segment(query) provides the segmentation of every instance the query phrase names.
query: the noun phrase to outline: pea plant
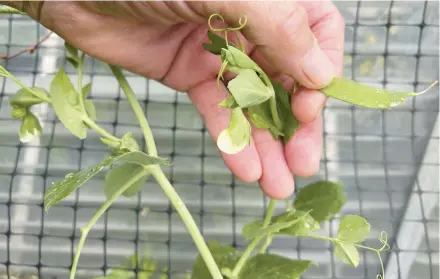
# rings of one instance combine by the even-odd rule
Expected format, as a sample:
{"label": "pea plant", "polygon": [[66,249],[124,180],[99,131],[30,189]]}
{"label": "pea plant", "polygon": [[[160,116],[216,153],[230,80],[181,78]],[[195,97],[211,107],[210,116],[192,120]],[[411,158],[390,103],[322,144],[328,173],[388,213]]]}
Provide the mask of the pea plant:
{"label": "pea plant", "polygon": [[[151,128],[133,91],[123,74],[121,69],[113,65],[108,65],[129,103],[145,140],[145,146],[140,146],[130,131],[120,138],[108,132],[97,123],[97,115],[93,101],[90,97],[91,83],[83,84],[83,65],[87,54],[64,42],[68,55],[66,59],[77,71],[79,81],[74,85],[63,67],[58,70],[48,88],[28,87],[0,65],[0,75],[14,81],[22,88],[8,100],[12,110],[12,118],[20,122],[19,139],[24,143],[42,134],[42,129],[39,120],[32,110],[33,106],[45,103],[50,105],[61,123],[79,140],[85,140],[91,129],[99,134],[102,144],[108,147],[109,154],[97,164],[73,173],[66,174],[64,179],[52,183],[45,193],[44,206],[46,211],[76,191],[101,172],[105,172],[103,191],[107,199],[93,215],[87,225],[82,228],[70,271],[70,279],[75,277],[82,249],[89,233],[95,224],[116,200],[122,197],[129,198],[138,194],[149,179],[155,179],[179,215],[199,251],[190,274],[189,279],[254,279],[258,278],[273,279],[297,279],[318,263],[311,260],[289,258],[267,252],[274,238],[281,235],[300,238],[308,238],[332,243],[335,256],[342,262],[357,268],[360,261],[359,248],[378,254],[383,274],[376,275],[378,279],[384,279],[384,269],[381,258],[381,253],[390,249],[385,231],[377,237],[382,246],[375,248],[362,245],[369,235],[371,226],[363,217],[356,215],[342,215],[336,237],[323,236],[316,233],[323,224],[339,214],[347,199],[343,184],[331,181],[319,181],[311,183],[302,188],[282,214],[274,215],[276,200],[270,200],[263,220],[256,220],[244,226],[242,234],[249,244],[242,250],[216,241],[207,243],[187,208],[162,170],[162,166],[174,165],[170,160],[158,156],[154,137]],[[246,24],[246,17],[240,18],[240,27],[215,29],[210,22],[215,17],[223,18],[216,13],[209,18],[208,42],[203,44],[203,48],[219,58],[222,65],[218,73],[218,82],[223,79],[223,74],[228,71],[236,76],[226,84],[230,95],[218,104],[222,108],[231,111],[229,126],[219,134],[216,144],[221,151],[228,154],[236,154],[250,144],[251,124],[256,128],[267,129],[273,137],[287,144],[300,124],[292,113],[291,96],[294,92],[289,93],[282,84],[272,80],[246,53],[237,35],[235,45],[228,40],[228,32],[239,32]],[[373,88],[342,78],[335,78],[330,85],[319,90],[326,96],[356,105],[374,109],[389,109],[400,105],[409,97],[424,93],[436,83],[423,92],[396,92]],[[105,278],[122,279],[135,278],[148,279],[157,266],[149,257],[142,258],[133,256],[122,269],[112,270]]]}

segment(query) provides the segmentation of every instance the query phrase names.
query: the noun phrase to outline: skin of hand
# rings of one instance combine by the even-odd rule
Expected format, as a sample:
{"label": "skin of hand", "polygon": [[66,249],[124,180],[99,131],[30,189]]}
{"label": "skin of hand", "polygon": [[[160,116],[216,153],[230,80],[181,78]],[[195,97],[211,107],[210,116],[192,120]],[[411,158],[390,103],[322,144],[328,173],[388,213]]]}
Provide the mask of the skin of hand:
{"label": "skin of hand", "polygon": [[301,124],[293,138],[283,147],[282,143],[273,139],[269,132],[261,129],[253,129],[251,145],[236,155],[221,154],[224,162],[236,177],[247,183],[258,181],[265,194],[276,199],[284,199],[291,195],[294,189],[294,176],[312,176],[319,170],[322,147],[322,122],[320,114],[326,100],[325,96],[316,90],[329,84],[333,78],[342,75],[344,40],[344,21],[336,7],[331,1],[240,2],[182,1],[136,1],[68,2],[46,1],[0,1],[5,4],[25,12],[77,48],[96,58],[159,82],[180,92],[186,92],[200,114],[213,140],[217,139],[220,132],[228,126],[230,111],[218,108],[218,103],[226,97],[228,92],[224,84],[217,87],[216,76],[221,64],[218,58],[202,48],[202,43],[207,41],[207,18],[214,13],[221,14],[229,26],[238,26],[239,17],[246,15],[247,21],[245,28],[240,31],[240,36],[250,57],[256,61],[270,77],[283,82],[288,90],[292,87],[292,77],[302,86],[292,97],[292,111]]}

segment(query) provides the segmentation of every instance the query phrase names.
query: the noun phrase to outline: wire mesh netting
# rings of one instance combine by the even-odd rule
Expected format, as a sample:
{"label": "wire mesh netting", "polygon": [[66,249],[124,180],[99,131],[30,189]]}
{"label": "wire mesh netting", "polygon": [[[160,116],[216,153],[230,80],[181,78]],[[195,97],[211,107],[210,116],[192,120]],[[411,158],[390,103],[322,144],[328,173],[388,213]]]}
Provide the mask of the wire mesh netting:
{"label": "wire mesh netting", "polygon": [[[323,110],[324,128],[324,149],[319,172],[311,178],[296,178],[297,189],[312,181],[323,179],[338,180],[344,183],[349,199],[341,214],[360,214],[370,222],[372,231],[366,245],[378,247],[377,238],[382,230],[387,231],[392,251],[384,254],[385,279],[439,279],[439,230],[438,213],[439,187],[438,86],[431,92],[409,100],[402,106],[389,111],[378,111],[359,108],[331,99]],[[45,213],[42,202],[46,188],[67,174],[96,163],[109,153],[96,133],[91,133],[86,141],[80,141],[73,137],[56,118],[52,111],[43,106],[37,113],[42,120],[43,136],[27,144],[19,144],[18,133],[20,123],[11,119],[11,110],[7,98],[20,89],[14,82],[1,78],[0,130],[0,278],[34,276],[38,278],[67,278],[80,231],[100,205],[106,200],[103,190],[103,175],[91,181],[77,192]],[[175,166],[166,168],[168,176],[195,218],[207,241],[216,240],[242,247],[247,243],[240,234],[244,223],[263,217],[266,200],[257,184],[245,184],[235,179],[225,166],[215,145],[207,133],[199,115],[185,94],[171,90],[155,81],[127,74],[152,126],[160,155],[172,159]],[[346,21],[344,76],[357,81],[387,89],[420,91],[439,78],[439,3],[434,1],[341,1],[336,3]],[[120,198],[92,229],[81,256],[77,279],[103,276],[105,270],[119,265],[124,257],[148,249],[158,262],[169,267],[172,278],[192,268],[197,251],[183,224],[156,183],[150,180],[136,198]],[[278,254],[314,260],[320,265],[306,271],[304,278],[375,278],[380,272],[380,264],[375,253],[362,252],[359,268],[353,268],[335,260],[329,243],[316,241],[276,238],[270,250]],[[120,137],[130,130],[141,143],[142,137],[128,103],[105,64],[89,58],[85,65],[85,82],[92,82],[91,98],[95,101],[99,123]],[[77,74],[65,61],[64,41],[53,35],[33,55],[25,54],[5,62],[5,67],[27,85],[47,88],[56,71],[64,64],[74,82]],[[0,21],[0,51],[7,55],[32,44],[49,32],[36,22],[21,16],[1,16]],[[339,220],[335,218],[319,232],[325,235],[336,235]]]}

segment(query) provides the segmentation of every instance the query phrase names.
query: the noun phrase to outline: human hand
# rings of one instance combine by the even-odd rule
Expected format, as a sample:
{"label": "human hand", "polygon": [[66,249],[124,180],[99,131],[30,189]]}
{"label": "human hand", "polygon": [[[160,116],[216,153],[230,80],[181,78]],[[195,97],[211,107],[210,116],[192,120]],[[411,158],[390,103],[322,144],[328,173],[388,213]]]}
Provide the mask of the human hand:
{"label": "human hand", "polygon": [[160,82],[176,90],[188,93],[189,97],[201,115],[212,138],[216,140],[220,132],[228,126],[230,111],[218,107],[218,103],[229,94],[223,83],[217,88],[216,76],[220,66],[219,59],[202,48],[202,43],[207,41],[207,18],[214,13],[220,13],[229,25],[235,26],[241,16],[246,15],[248,24],[241,31],[247,53],[270,77],[283,82],[287,88],[291,88],[291,77],[308,89],[301,89],[292,98],[293,113],[301,123],[295,135],[285,146],[279,141],[274,140],[268,130],[252,129],[252,143],[238,154],[230,155],[221,153],[226,165],[241,181],[250,182],[259,181],[263,191],[272,198],[282,199],[291,195],[294,189],[293,176],[311,176],[318,170],[322,147],[322,123],[319,114],[327,97],[314,89],[325,87],[335,76],[342,76],[344,37],[344,22],[336,7],[330,1],[304,2],[185,2],[178,1],[144,2],[32,2],[27,3],[12,1],[0,2],[22,10],[77,48],[98,59]]}

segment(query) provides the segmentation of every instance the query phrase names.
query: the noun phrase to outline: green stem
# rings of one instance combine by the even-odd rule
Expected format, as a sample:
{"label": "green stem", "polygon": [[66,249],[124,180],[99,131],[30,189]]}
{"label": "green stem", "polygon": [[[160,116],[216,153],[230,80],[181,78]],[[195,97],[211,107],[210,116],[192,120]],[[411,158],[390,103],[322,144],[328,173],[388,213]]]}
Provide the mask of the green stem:
{"label": "green stem", "polygon": [[118,81],[128,100],[134,112],[134,113],[138,120],[143,133],[145,139],[148,152],[151,156],[157,156],[157,151],[156,146],[152,132],[150,127],[141,107],[138,102],[134,93],[127,81],[123,75],[121,70],[117,67],[109,65],[114,75]]}
{"label": "green stem", "polygon": [[298,235],[300,236],[304,236],[317,239],[326,240],[332,242],[348,244],[350,244],[356,247],[363,249],[369,250],[374,252],[378,252],[378,249],[376,249],[369,247],[353,243],[346,241],[340,240],[336,238],[326,237],[327,236],[311,235]]}
{"label": "green stem", "polygon": [[[261,235],[254,238],[243,253],[239,260],[236,264],[231,274],[232,279],[233,278],[237,278],[245,264],[247,260],[250,256],[258,244],[264,237],[264,235]],[[275,207],[275,200],[271,199],[269,203],[265,218],[264,219],[262,227],[263,229],[267,227],[270,223]]]}
{"label": "green stem", "polygon": [[160,167],[156,166],[151,172],[176,210],[180,216],[183,222],[186,226],[197,247],[209,270],[211,274],[214,279],[222,279],[223,277],[209,249],[206,244],[204,239],[199,230],[195,222],[190,213],[177,193],[164,174]]}
{"label": "green stem", "polygon": [[5,70],[8,75],[8,77],[23,88],[27,90],[33,94],[36,97],[50,104],[51,104],[51,101],[49,97],[46,96],[48,95],[42,94],[39,93],[41,92],[37,92],[25,85],[19,80],[14,76]]}
{"label": "green stem", "polygon": [[264,254],[272,242],[273,238],[273,236],[274,235],[270,234],[266,236],[266,239],[264,243],[259,252],[260,254]]}
{"label": "green stem", "polygon": [[[189,232],[211,274],[214,279],[223,279],[221,272],[214,259],[203,237],[190,213],[170,182],[168,180],[159,166],[155,166],[152,170],[151,173],[154,177],[178,213]],[[145,139],[148,151],[153,156],[157,156],[157,151],[156,146],[152,132],[148,122],[137,100],[133,91],[123,75],[120,69],[114,66],[109,65],[113,73],[117,79],[121,87],[126,95],[131,106],[138,120]]]}
{"label": "green stem", "polygon": [[262,69],[258,69],[256,70],[260,73],[266,84],[271,90],[273,94],[269,101],[270,101],[270,107],[271,113],[273,117],[275,124],[275,126],[279,129],[283,128],[282,127],[282,123],[278,113],[276,100],[275,95],[276,94],[274,89],[272,83],[269,78],[264,72]]}
{"label": "green stem", "polygon": [[119,196],[131,186],[140,179],[144,176],[148,174],[149,169],[145,168],[130,179],[111,196],[97,211],[90,220],[86,226],[81,229],[81,236],[77,248],[73,262],[70,274],[70,279],[74,279],[82,248],[84,245],[87,236],[89,232],[93,226],[113,203]]}
{"label": "green stem", "polygon": [[101,135],[106,138],[113,141],[119,142],[120,140],[120,139],[112,135],[106,131],[97,124],[86,115],[84,115],[82,119],[84,123],[85,123],[92,129],[93,129]]}

